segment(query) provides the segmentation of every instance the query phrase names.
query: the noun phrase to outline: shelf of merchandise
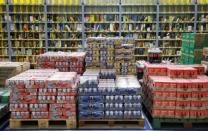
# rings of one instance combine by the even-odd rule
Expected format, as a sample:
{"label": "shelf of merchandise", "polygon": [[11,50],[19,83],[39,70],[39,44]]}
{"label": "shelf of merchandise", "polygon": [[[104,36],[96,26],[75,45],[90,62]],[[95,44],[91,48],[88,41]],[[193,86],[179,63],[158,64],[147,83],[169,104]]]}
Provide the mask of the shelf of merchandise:
{"label": "shelf of merchandise", "polygon": [[[156,38],[157,34],[157,5],[156,1],[151,1],[147,0],[145,4],[144,2],[146,1],[140,2],[141,0],[130,1],[126,0],[122,0],[121,3],[122,13],[121,11],[122,18],[121,23],[121,35],[124,37],[131,37],[135,38],[136,42],[135,54],[136,60],[140,60],[142,59],[147,60],[147,54],[148,48],[154,46],[157,42]],[[131,4],[130,2],[135,2],[135,4]]]}
{"label": "shelf of merchandise", "polygon": [[35,4],[27,3],[27,1],[20,1],[17,3],[18,1],[14,1],[10,0],[12,1],[8,1],[9,11],[9,29],[10,33],[11,51],[11,60],[17,62],[22,62],[26,61],[32,63],[32,64],[36,63],[36,56],[45,52],[46,51],[45,30],[45,24],[44,5],[44,1],[39,1],[39,2]]}
{"label": "shelf of merchandise", "polygon": [[122,37],[133,37],[136,41],[135,56],[137,60],[142,59],[147,60],[147,50],[151,47],[159,47],[163,53],[163,59],[168,59],[178,63],[180,58],[181,40],[181,34],[185,32],[208,32],[208,4],[201,0],[191,0],[195,3],[190,3],[190,0],[101,0],[102,1],[94,0],[32,0],[28,1],[20,0],[5,0],[4,3],[0,3],[0,61],[12,60],[13,61],[29,61],[34,64],[36,63],[36,55],[49,51],[71,51],[84,50],[86,46],[86,39],[89,37],[105,36],[110,37],[124,36]]}
{"label": "shelf of merchandise", "polygon": [[77,0],[72,3],[65,1],[61,3],[56,3],[56,0],[49,0],[51,1],[46,1],[46,5],[47,23],[47,33],[48,47],[48,51],[75,51],[82,47],[82,42],[82,21],[83,23],[82,14],[83,14],[82,9],[82,4],[81,2]]}
{"label": "shelf of merchandise", "polygon": [[84,27],[85,39],[89,37],[106,36],[119,36],[120,30],[119,32],[120,27],[119,22],[119,16],[120,12],[119,7],[119,0],[116,0],[112,1],[112,5],[111,6],[108,0],[106,3],[102,3],[101,0],[99,4],[98,2],[97,5],[92,5],[91,1],[86,1],[88,0],[84,1]]}
{"label": "shelf of merchandise", "polygon": [[8,25],[7,20],[6,18],[8,14],[6,11],[8,7],[7,6],[6,1],[2,0],[0,2],[0,33],[1,31],[0,36],[0,61],[8,61],[10,59],[9,52],[9,40],[8,36],[9,38]]}
{"label": "shelf of merchandise", "polygon": [[196,6],[196,3],[189,3],[192,1],[185,1],[187,0],[181,1],[185,3],[175,3],[172,5],[166,2],[168,2],[169,1],[160,0],[159,5],[159,24],[158,37],[158,46],[162,51],[163,55],[162,56],[163,60],[170,60],[173,62],[179,63],[180,61],[180,52],[182,44],[182,33],[190,32],[195,32],[195,27],[196,19],[194,19],[196,16],[195,10]]}

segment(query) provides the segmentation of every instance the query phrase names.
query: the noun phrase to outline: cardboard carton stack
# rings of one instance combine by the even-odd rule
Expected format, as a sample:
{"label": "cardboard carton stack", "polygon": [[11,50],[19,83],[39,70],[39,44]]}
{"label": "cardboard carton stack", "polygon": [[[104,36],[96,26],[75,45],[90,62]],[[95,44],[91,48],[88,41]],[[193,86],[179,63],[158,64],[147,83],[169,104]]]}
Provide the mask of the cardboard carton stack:
{"label": "cardboard carton stack", "polygon": [[35,70],[29,70],[23,73],[11,78],[7,80],[7,85],[11,90],[10,103],[11,119],[71,119],[76,124],[76,104],[77,86],[79,79],[76,72],[58,72],[58,70],[50,69],[37,69]]}
{"label": "cardboard carton stack", "polygon": [[154,118],[175,118],[184,119],[182,118],[191,119],[201,119],[208,118],[207,104],[208,84],[208,78],[204,74],[203,76],[204,70],[202,66],[192,65],[188,66],[176,65],[158,65],[146,64],[145,67],[144,85],[143,90],[143,101],[145,106],[149,111]]}
{"label": "cardboard carton stack", "polygon": [[26,62],[20,63],[22,62],[0,62],[0,87],[5,87],[5,85],[6,79],[10,78],[16,75],[29,69],[30,69],[30,63]]}
{"label": "cardboard carton stack", "polygon": [[182,40],[182,51],[181,49],[182,54],[181,61],[182,64],[201,64],[201,62],[203,58],[203,49],[204,47],[208,47],[208,34],[206,33],[183,33]]}
{"label": "cardboard carton stack", "polygon": [[130,75],[135,74],[136,70],[135,63],[134,50],[135,42],[133,39],[123,38],[113,38],[95,37],[97,38],[92,37],[87,39],[87,49],[86,64],[87,68],[92,68],[111,69],[116,69],[116,73],[119,75]]}
{"label": "cardboard carton stack", "polygon": [[78,73],[78,74],[82,74],[85,70],[85,57],[86,53],[82,52],[72,52],[74,53],[66,52],[47,52],[47,53],[37,56],[37,65],[39,69],[59,69],[59,71],[67,72],[74,71]]}

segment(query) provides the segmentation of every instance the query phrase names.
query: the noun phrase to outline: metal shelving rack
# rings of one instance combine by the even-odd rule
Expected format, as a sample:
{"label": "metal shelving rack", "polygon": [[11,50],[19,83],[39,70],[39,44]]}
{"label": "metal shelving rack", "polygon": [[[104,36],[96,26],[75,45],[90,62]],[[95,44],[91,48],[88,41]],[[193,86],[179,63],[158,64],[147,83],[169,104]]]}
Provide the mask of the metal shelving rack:
{"label": "metal shelving rack", "polygon": [[[43,33],[42,41],[44,46],[14,46],[14,42],[19,41],[24,41],[24,39],[14,38],[12,34],[20,34],[26,31],[12,31],[11,28],[13,24],[31,24],[31,21],[14,21],[9,19],[11,15],[15,16],[22,15],[34,16],[38,12],[25,12],[19,13],[11,10],[14,6],[27,7],[31,7],[35,5],[27,3],[15,5],[11,4],[11,0],[5,0],[5,4],[1,4],[0,7],[5,9],[0,15],[2,20],[6,15],[8,19],[0,23],[7,27],[3,31],[4,37],[0,39],[1,43],[5,43],[5,47],[1,45],[0,54],[0,60],[6,60],[19,61],[16,57],[22,57],[26,61],[30,61],[30,59],[38,54],[53,50],[56,51],[69,51],[84,50],[86,47],[86,38],[92,36],[130,36],[135,38],[137,42],[135,54],[137,60],[142,59],[147,59],[147,51],[149,47],[160,47],[163,52],[170,52],[174,50],[172,54],[167,53],[163,55],[163,59],[170,59],[174,61],[180,60],[181,39],[180,35],[184,32],[208,32],[208,8],[208,4],[202,5],[199,0],[186,5],[180,4],[176,5],[164,4],[162,2],[167,0],[158,0],[153,4],[135,2],[134,4],[130,3],[125,4],[125,0],[115,0],[109,4],[105,2],[101,3],[86,3],[90,0],[77,0],[78,4],[77,5],[58,2],[58,5],[51,4],[51,0],[42,0],[42,4],[36,6],[43,9],[37,14],[43,16],[43,20],[36,23],[38,25],[43,25],[44,29],[43,31],[36,31],[33,33],[41,34]],[[182,30],[171,30],[161,29],[162,24],[168,26],[178,24],[178,26],[182,26],[186,24],[192,26],[192,31]],[[186,16],[194,16],[196,19],[190,21],[189,19],[182,21],[177,21],[161,20],[163,16]],[[25,48],[27,48],[35,51],[30,54],[20,54],[18,55],[14,54],[14,50]],[[146,17],[146,20],[124,20],[125,15],[132,19],[133,16],[140,17]],[[103,17],[93,21],[86,21],[86,16],[92,16],[97,17],[103,15]],[[59,17],[62,16],[65,20],[59,21],[50,21],[50,17]],[[181,7],[191,8],[191,10],[178,12],[176,8],[180,8]],[[79,16],[79,20],[66,20],[68,16]],[[80,24],[80,30],[71,30],[70,26]],[[164,38],[164,34],[168,34],[179,34],[178,37],[170,37]],[[142,23],[145,27],[154,25],[154,29],[141,29]],[[31,38],[27,38],[28,42],[40,41],[40,39]],[[8,56],[2,55],[2,53],[4,48],[9,49],[8,50]],[[152,34],[151,37],[137,37],[141,34],[145,34],[143,35]],[[128,30],[123,30],[123,25],[133,26],[128,28]],[[170,8],[170,11],[166,10],[164,12],[160,11],[165,7]],[[109,29],[111,25],[116,25],[116,30]],[[56,30],[51,30],[51,25],[59,29]],[[69,34],[69,36],[63,37],[58,34]],[[104,29],[100,28],[100,25],[105,25]],[[34,64],[36,63],[34,58],[31,62]],[[135,10],[128,11],[127,7]],[[109,16],[113,16],[117,18],[107,18]],[[37,52],[34,50],[42,50],[42,52]],[[202,18],[205,13],[207,18]],[[65,29],[60,30],[60,25]],[[73,8],[79,9],[77,10],[69,10]],[[94,29],[94,25],[98,26],[98,28]],[[51,42],[57,42],[57,44],[51,44]],[[55,37],[51,38],[52,33]],[[109,11],[109,9],[113,8],[115,9]],[[98,11],[94,8],[101,9]],[[70,27],[66,27],[67,24]]]}

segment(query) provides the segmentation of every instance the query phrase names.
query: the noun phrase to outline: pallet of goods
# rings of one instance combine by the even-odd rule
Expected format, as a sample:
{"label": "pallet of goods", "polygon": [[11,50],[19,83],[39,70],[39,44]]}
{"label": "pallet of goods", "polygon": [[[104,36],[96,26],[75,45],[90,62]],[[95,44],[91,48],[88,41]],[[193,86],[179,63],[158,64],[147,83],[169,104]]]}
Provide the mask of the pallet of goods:
{"label": "pallet of goods", "polygon": [[[167,127],[182,128],[193,128],[204,124],[204,122],[208,124],[207,117],[208,119],[207,110],[207,102],[208,96],[207,98],[208,90],[208,77],[204,75],[205,70],[204,70],[203,66],[199,65],[191,65],[187,66],[181,65],[176,65],[146,64],[144,77],[143,96],[144,111],[148,117],[153,126],[153,128],[158,129]],[[176,124],[181,125],[180,127],[175,127]]]}
{"label": "pallet of goods", "polygon": [[68,72],[77,72],[79,74],[83,74],[83,73],[85,70],[85,57],[86,53],[84,52],[51,52],[47,52],[47,53],[37,56],[37,68],[40,69],[58,69],[59,71]]}
{"label": "pallet of goods", "polygon": [[40,128],[38,129],[58,128],[63,129],[67,128],[74,129],[76,128],[76,102],[77,88],[79,81],[78,76],[76,72],[58,72],[58,70],[52,69],[36,69],[34,70],[29,70],[23,73],[11,78],[7,80],[7,87],[11,88],[10,105],[11,116],[10,123],[10,129],[23,129],[27,128],[34,129]]}
{"label": "pallet of goods", "polygon": [[[115,73],[110,73],[105,69],[97,70],[93,71],[92,69],[85,72],[83,76],[80,77],[79,96],[78,100],[79,114],[79,128],[84,129],[89,129],[98,128],[102,129],[119,128],[144,128],[144,118],[141,111],[141,88],[138,82],[136,77],[132,76],[121,76],[115,79]],[[102,76],[108,73],[108,75]]]}
{"label": "pallet of goods", "polygon": [[134,39],[126,38],[111,38],[97,37],[87,38],[87,47],[86,64],[87,68],[93,68],[112,69],[116,69],[116,74],[121,75],[131,75],[135,74],[136,70],[134,53],[135,47],[135,43]]}
{"label": "pallet of goods", "polygon": [[26,62],[21,62],[23,63],[19,62],[0,62],[0,87],[5,87],[5,85],[6,79],[10,78],[16,75],[29,69],[30,69],[30,63]]}

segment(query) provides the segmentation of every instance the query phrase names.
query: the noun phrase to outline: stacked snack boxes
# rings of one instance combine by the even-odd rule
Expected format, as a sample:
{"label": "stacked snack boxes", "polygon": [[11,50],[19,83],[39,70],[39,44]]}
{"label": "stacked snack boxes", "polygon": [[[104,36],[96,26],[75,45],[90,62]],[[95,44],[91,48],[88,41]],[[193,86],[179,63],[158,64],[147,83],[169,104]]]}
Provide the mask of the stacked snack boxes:
{"label": "stacked snack boxes", "polygon": [[59,71],[69,72],[72,71],[79,73],[77,74],[82,74],[85,70],[85,57],[86,53],[82,52],[72,52],[74,53],[66,52],[47,52],[47,53],[37,56],[37,64],[38,68],[43,69],[59,69]]}
{"label": "stacked snack boxes", "polygon": [[30,69],[30,63],[26,62],[21,62],[23,63],[19,62],[0,62],[0,87],[5,87],[5,85],[6,79],[7,79],[18,74],[27,70]]}
{"label": "stacked snack boxes", "polygon": [[202,66],[192,65],[188,66],[176,65],[156,65],[146,64],[145,71],[144,82],[143,95],[144,93],[143,101],[146,107],[154,118],[168,118],[191,119],[202,119],[208,117],[207,112],[207,100],[206,102],[208,91],[207,93],[208,81],[208,77],[202,75]]}
{"label": "stacked snack boxes", "polygon": [[148,49],[148,62],[153,63],[161,63],[162,61],[162,51],[158,48],[150,48],[152,49]]}
{"label": "stacked snack boxes", "polygon": [[[113,118],[118,119],[122,119],[141,118],[141,89],[140,85],[137,80],[136,77],[132,76],[121,76],[116,79],[114,79],[115,74],[111,74],[107,75],[104,78],[102,74],[107,74],[108,73],[103,73],[103,71],[96,70],[96,71],[91,70],[87,70],[85,74],[80,78],[79,97],[79,118],[82,119],[91,118],[95,119],[102,118],[110,119]],[[104,70],[107,72],[109,71]]]}
{"label": "stacked snack boxes", "polygon": [[205,67],[206,69],[206,74],[208,74],[208,48],[203,48],[203,59],[202,63]]}
{"label": "stacked snack boxes", "polygon": [[125,38],[109,38],[99,37],[95,38],[93,37],[87,39],[87,44],[88,48],[87,49],[86,64],[87,68],[94,68],[111,69],[115,68],[118,75],[131,75],[135,73],[136,69],[135,64],[134,49],[134,45],[135,41],[133,39]]}
{"label": "stacked snack boxes", "polygon": [[79,79],[76,72],[59,72],[53,69],[37,69],[35,70],[30,70],[11,78],[7,80],[7,85],[11,90],[10,103],[11,119],[71,119],[76,124],[76,90]]}
{"label": "stacked snack boxes", "polygon": [[203,56],[203,47],[208,47],[208,34],[204,33],[203,34],[201,33],[183,33],[182,40],[182,49],[181,53],[182,51],[181,63],[184,64],[200,64],[202,60]]}

